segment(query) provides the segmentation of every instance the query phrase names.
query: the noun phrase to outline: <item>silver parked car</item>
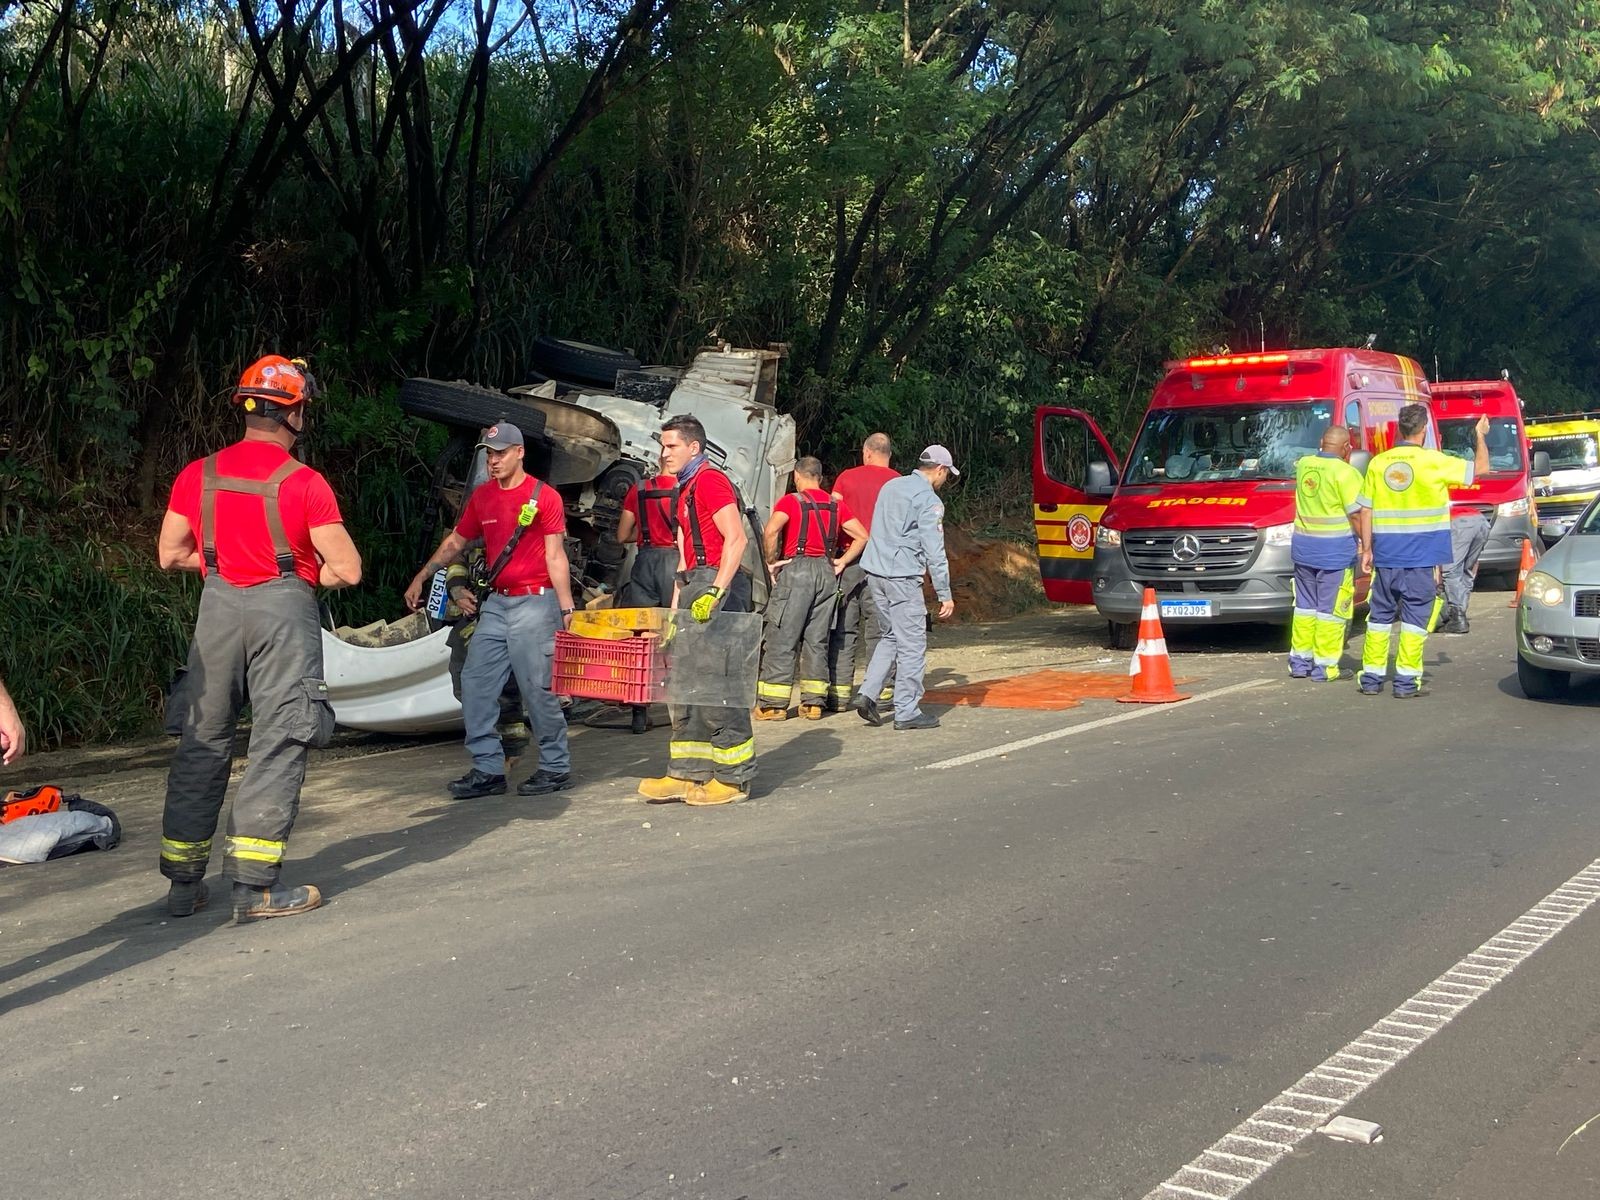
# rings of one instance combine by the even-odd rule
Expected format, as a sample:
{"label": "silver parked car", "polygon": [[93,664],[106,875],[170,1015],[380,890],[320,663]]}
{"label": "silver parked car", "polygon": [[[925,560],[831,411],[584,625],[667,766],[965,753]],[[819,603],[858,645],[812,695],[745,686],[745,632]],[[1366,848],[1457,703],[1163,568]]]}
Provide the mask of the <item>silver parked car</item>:
{"label": "silver parked car", "polygon": [[1538,559],[1537,567],[1528,574],[1517,616],[1518,680],[1524,694],[1533,699],[1554,699],[1564,694],[1573,676],[1600,677],[1600,500],[1592,501],[1575,520],[1568,535]]}

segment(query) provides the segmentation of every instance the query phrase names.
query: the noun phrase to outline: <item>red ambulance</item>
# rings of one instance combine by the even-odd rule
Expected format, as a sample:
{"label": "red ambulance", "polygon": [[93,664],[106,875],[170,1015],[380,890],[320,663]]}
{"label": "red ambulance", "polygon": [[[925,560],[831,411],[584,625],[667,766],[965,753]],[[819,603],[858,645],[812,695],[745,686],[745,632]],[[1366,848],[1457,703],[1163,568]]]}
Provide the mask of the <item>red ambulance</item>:
{"label": "red ambulance", "polygon": [[[1051,600],[1094,604],[1108,622],[1112,647],[1131,648],[1146,586],[1155,588],[1163,622],[1180,626],[1248,622],[1288,623],[1293,607],[1290,543],[1294,513],[1294,468],[1300,456],[1316,453],[1323,430],[1331,423],[1348,425],[1357,448],[1355,466],[1395,443],[1398,412],[1404,404],[1429,401],[1429,386],[1419,365],[1410,358],[1373,350],[1334,348],[1207,356],[1167,364],[1125,463],[1086,412],[1060,406],[1036,410],[1034,473],[1035,521],[1045,593]],[[1365,598],[1365,578],[1358,581],[1357,602]],[[1431,424],[1426,444],[1438,444]]]}
{"label": "red ambulance", "polygon": [[1500,380],[1435,382],[1430,386],[1442,450],[1470,461],[1475,453],[1474,427],[1481,416],[1489,416],[1490,426],[1487,436],[1491,471],[1466,487],[1451,491],[1452,512],[1478,507],[1490,523],[1490,535],[1479,560],[1479,576],[1491,574],[1514,578],[1520,566],[1523,543],[1534,539],[1535,527],[1530,502],[1532,491],[1527,437],[1522,414],[1522,404],[1510,381]]}

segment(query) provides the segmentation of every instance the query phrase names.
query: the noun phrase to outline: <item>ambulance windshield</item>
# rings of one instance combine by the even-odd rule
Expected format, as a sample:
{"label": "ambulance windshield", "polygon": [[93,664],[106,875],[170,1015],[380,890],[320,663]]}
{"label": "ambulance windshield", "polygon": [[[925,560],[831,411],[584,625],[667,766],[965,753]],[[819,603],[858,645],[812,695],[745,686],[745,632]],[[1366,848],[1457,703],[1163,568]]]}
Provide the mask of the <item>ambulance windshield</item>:
{"label": "ambulance windshield", "polygon": [[1125,484],[1190,483],[1293,479],[1297,459],[1317,452],[1323,432],[1331,421],[1333,402],[1320,400],[1290,404],[1221,406],[1165,409],[1149,412],[1132,452],[1124,478]]}
{"label": "ambulance windshield", "polygon": [[[1515,417],[1491,417],[1486,439],[1489,452],[1491,473],[1521,473],[1524,465],[1521,439]],[[1475,435],[1476,417],[1460,418],[1439,418],[1441,448],[1445,453],[1470,461],[1475,457]]]}

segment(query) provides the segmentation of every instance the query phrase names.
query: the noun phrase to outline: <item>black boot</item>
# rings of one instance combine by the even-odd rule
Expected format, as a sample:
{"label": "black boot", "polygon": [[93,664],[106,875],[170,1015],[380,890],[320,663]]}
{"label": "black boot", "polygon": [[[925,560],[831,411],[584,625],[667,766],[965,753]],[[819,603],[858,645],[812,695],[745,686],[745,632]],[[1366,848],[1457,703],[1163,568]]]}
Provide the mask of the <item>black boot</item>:
{"label": "black boot", "polygon": [[316,909],[321,905],[320,890],[310,885],[291,887],[279,884],[268,887],[236,882],[232,886],[232,902],[233,918],[237,924],[255,920],[296,915]]}
{"label": "black boot", "polygon": [[171,917],[187,917],[205,906],[210,892],[202,879],[192,881],[172,881],[167,900],[167,910]]}
{"label": "black boot", "polygon": [[1452,607],[1448,612],[1441,627],[1442,631],[1447,634],[1463,635],[1469,633],[1470,627],[1464,610]]}
{"label": "black boot", "polygon": [[456,799],[469,799],[492,795],[504,795],[507,790],[506,777],[502,774],[493,776],[474,767],[465,775],[451,782],[448,786],[449,793]]}
{"label": "black boot", "polygon": [[877,701],[863,693],[858,692],[853,702],[852,706],[861,718],[874,727],[883,725],[883,717],[879,709]]}

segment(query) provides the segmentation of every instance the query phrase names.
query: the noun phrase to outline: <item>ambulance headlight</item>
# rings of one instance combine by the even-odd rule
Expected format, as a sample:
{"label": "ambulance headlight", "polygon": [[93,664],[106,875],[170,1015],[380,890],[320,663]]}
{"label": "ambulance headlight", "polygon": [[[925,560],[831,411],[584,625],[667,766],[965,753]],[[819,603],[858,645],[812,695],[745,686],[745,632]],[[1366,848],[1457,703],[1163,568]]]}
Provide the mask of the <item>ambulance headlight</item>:
{"label": "ambulance headlight", "polygon": [[1286,547],[1291,544],[1294,527],[1292,522],[1267,527],[1263,532],[1264,544],[1269,547]]}
{"label": "ambulance headlight", "polygon": [[1102,524],[1097,527],[1095,542],[1096,547],[1107,549],[1121,547],[1121,533]]}
{"label": "ambulance headlight", "polygon": [[1529,574],[1524,585],[1524,594],[1531,600],[1548,607],[1553,607],[1561,604],[1565,598],[1563,585],[1552,576],[1545,572],[1536,570]]}
{"label": "ambulance headlight", "polygon": [[1505,517],[1526,516],[1529,511],[1529,503],[1526,497],[1497,505],[1496,512],[1499,517]]}

